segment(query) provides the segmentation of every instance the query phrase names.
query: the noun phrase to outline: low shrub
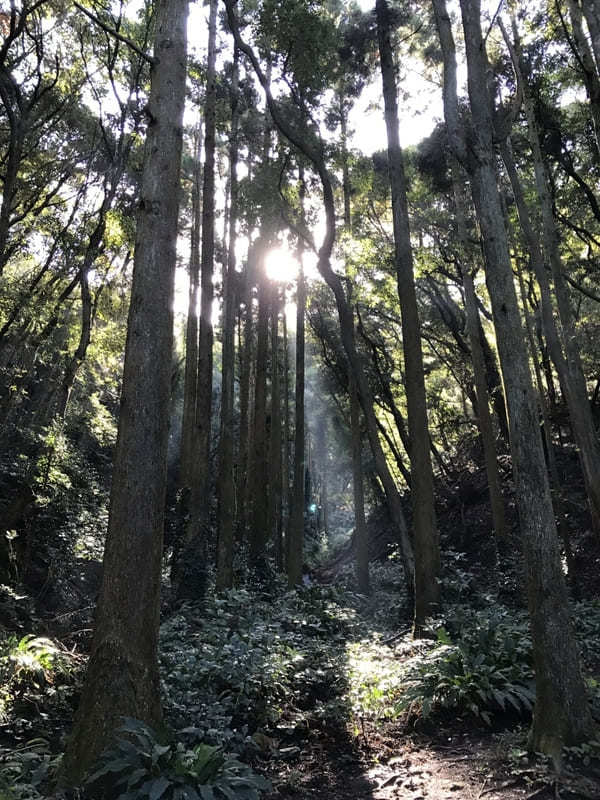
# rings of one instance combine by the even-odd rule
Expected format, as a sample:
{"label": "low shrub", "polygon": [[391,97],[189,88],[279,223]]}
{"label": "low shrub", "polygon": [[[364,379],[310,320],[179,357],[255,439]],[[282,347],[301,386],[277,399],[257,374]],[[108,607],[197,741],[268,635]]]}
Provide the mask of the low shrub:
{"label": "low shrub", "polygon": [[232,756],[225,755],[220,748],[201,743],[187,748],[179,736],[164,743],[153,730],[138,720],[126,718],[120,730],[122,737],[100,757],[96,770],[87,780],[86,787],[92,794],[122,800],[259,800],[262,791],[269,791],[270,783]]}
{"label": "low shrub", "polygon": [[201,618],[185,608],[162,625],[160,655],[163,696],[166,720],[173,729],[194,726],[205,743],[245,755],[246,748],[254,749],[252,734],[262,729],[276,729],[284,713],[293,708],[300,714],[317,700],[325,701],[336,696],[344,677],[345,641],[349,627],[355,624],[353,612],[337,604],[335,591],[328,588],[313,587],[283,594],[275,601],[270,597],[241,588],[208,599]]}
{"label": "low shrub", "polygon": [[477,611],[458,605],[446,618],[435,623],[438,643],[434,649],[408,662],[402,695],[396,707],[397,711],[409,711],[425,717],[437,710],[448,709],[471,713],[490,725],[494,714],[511,711],[522,717],[531,712],[535,697],[530,634],[525,615],[499,607]]}
{"label": "low shrub", "polygon": [[47,783],[54,773],[61,756],[52,753],[48,741],[42,738],[37,738],[26,742],[21,746],[0,753],[0,800],[40,800],[47,796],[46,789]]}

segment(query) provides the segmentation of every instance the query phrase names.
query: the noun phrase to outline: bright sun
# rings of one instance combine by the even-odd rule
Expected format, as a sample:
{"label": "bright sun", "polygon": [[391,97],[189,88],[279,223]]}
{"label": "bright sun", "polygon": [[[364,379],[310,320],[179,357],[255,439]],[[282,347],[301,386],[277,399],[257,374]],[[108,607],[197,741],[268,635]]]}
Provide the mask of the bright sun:
{"label": "bright sun", "polygon": [[266,257],[266,270],[267,276],[270,280],[283,283],[289,283],[296,280],[298,272],[298,262],[293,252],[286,248],[280,246],[269,251]]}

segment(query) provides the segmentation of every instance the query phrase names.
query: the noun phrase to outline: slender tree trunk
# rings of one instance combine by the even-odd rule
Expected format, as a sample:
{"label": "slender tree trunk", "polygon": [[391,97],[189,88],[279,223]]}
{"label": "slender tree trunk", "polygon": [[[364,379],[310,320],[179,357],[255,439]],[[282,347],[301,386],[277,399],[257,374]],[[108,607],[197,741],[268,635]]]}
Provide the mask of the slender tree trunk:
{"label": "slender tree trunk", "polygon": [[342,183],[344,210],[344,225],[347,231],[351,232],[351,209],[350,184],[348,150],[348,130],[347,132],[348,115],[346,107],[346,100],[343,92],[339,92],[340,118],[341,137],[342,157]]}
{"label": "slender tree trunk", "polygon": [[205,116],[204,163],[202,197],[202,224],[200,278],[201,293],[198,344],[198,356],[194,434],[193,441],[193,471],[191,477],[189,517],[184,532],[184,540],[179,559],[177,594],[178,600],[198,600],[204,592],[205,577],[204,570],[211,506],[211,449],[213,370],[213,325],[212,320],[213,298],[215,206],[215,147],[216,113],[216,27],[218,0],[210,0],[206,94],[204,110]]}
{"label": "slender tree trunk", "polygon": [[67,783],[79,782],[111,739],[125,714],[155,726],[161,723],[157,646],[158,642],[160,594],[172,349],[172,309],[176,248],[183,109],[185,96],[187,0],[164,0],[157,9],[155,53],[149,102],[150,123],[147,134],[136,237],[133,283],[129,316],[119,426],[103,572],[94,640],[75,726],[67,745],[63,766],[63,776]]}
{"label": "slender tree trunk", "polygon": [[600,80],[593,54],[583,29],[583,24],[582,10],[577,0],[567,0],[573,31],[575,43],[578,53],[578,57],[589,102],[591,115],[595,138],[596,151],[595,156],[598,162],[600,158]]}
{"label": "slender tree trunk", "polygon": [[222,377],[219,462],[217,483],[218,505],[218,531],[216,589],[232,588],[233,582],[233,556],[235,513],[234,454],[234,425],[235,311],[235,280],[238,202],[238,183],[237,176],[239,115],[238,110],[239,52],[236,46],[234,53],[233,73],[230,94],[231,109],[230,160],[229,188],[230,196],[228,258],[224,273],[222,355]]}
{"label": "slender tree trunk", "polygon": [[115,173],[107,186],[104,198],[100,208],[97,222],[89,240],[83,259],[80,277],[81,301],[81,323],[80,334],[77,348],[68,361],[53,409],[49,414],[64,418],[66,413],[70,395],[78,372],[85,359],[90,342],[93,323],[93,303],[89,283],[90,272],[102,251],[107,215],[112,205],[116,192],[121,170],[115,169]]}
{"label": "slender tree trunk", "polygon": [[244,276],[244,309],[243,340],[241,344],[240,383],[240,427],[236,484],[236,494],[238,498],[238,524],[239,538],[244,539],[247,533],[249,509],[249,476],[250,454],[250,404],[251,390],[252,356],[254,348],[254,331],[252,297],[252,287],[254,280],[255,245],[251,244],[249,248]]}
{"label": "slender tree trunk", "polygon": [[279,287],[275,282],[272,287],[271,322],[271,419],[269,454],[269,514],[268,527],[269,535],[275,546],[275,557],[278,570],[282,570],[284,564],[282,542],[282,431],[281,398],[279,330],[279,314],[280,308]]}
{"label": "slender tree trunk", "polygon": [[296,349],[295,407],[295,427],[293,473],[293,483],[288,531],[288,543],[287,563],[288,585],[292,587],[300,584],[302,578],[304,532],[305,483],[305,429],[304,406],[305,354],[305,322],[306,290],[303,265],[303,250],[301,242],[298,249],[299,270],[297,286]]}
{"label": "slender tree trunk", "polygon": [[439,602],[440,552],[434,504],[433,475],[429,450],[429,437],[419,317],[416,296],[403,158],[399,137],[399,126],[395,72],[390,36],[389,8],[386,0],[377,0],[376,5],[379,46],[388,146],[388,160],[391,188],[396,270],[402,320],[403,349],[405,368],[407,410],[410,444],[411,488],[415,558],[415,607],[414,630],[415,636],[421,636],[426,618],[436,612]]}
{"label": "slender tree trunk", "polygon": [[17,193],[17,185],[19,169],[21,164],[27,120],[19,117],[19,110],[2,93],[2,99],[9,118],[10,131],[2,191],[2,201],[0,205],[0,276],[1,276],[12,252],[9,242],[9,236],[12,223],[11,217]]}
{"label": "slender tree trunk", "polygon": [[459,120],[456,90],[456,60],[453,36],[444,0],[433,0],[444,59],[444,98],[449,137],[456,156],[463,159],[470,173],[474,202],[481,228],[486,262],[486,278],[491,300],[507,402],[517,505],[520,519],[527,573],[527,586],[534,652],[537,697],[530,740],[533,749],[558,756],[562,745],[580,740],[591,731],[591,719],[580,670],[563,573],[526,349],[512,273],[512,267],[497,183],[493,146],[494,135],[487,81],[488,66],[482,32],[479,0],[460,0],[467,57],[469,97],[472,117],[472,127],[468,153]]}
{"label": "slender tree trunk", "polygon": [[473,370],[477,403],[478,425],[482,440],[496,545],[501,548],[505,545],[507,534],[493,427],[489,409],[484,357],[479,338],[480,322],[469,254],[470,248],[467,230],[467,219],[459,166],[453,158],[452,170],[453,174],[453,184],[459,236],[466,261],[461,270],[465,295],[465,310]]}
{"label": "slender tree trunk", "polygon": [[356,571],[358,588],[361,593],[366,595],[370,594],[368,540],[365,516],[364,501],[364,482],[362,462],[362,441],[360,423],[360,403],[355,378],[350,368],[349,373],[349,392],[351,421],[353,488],[355,532],[356,542]]}
{"label": "slender tree trunk", "polygon": [[583,9],[591,39],[591,44],[597,71],[600,76],[600,12],[596,0],[582,0]]}
{"label": "slender tree trunk", "polygon": [[[597,437],[580,356],[578,337],[568,288],[564,275],[559,246],[559,233],[554,215],[547,168],[542,155],[539,131],[530,91],[520,64],[520,47],[515,23],[513,31],[515,41],[513,55],[516,68],[520,71],[530,144],[532,150],[537,194],[541,210],[543,250],[551,269],[564,346],[564,358],[561,346],[554,335],[548,283],[535,235],[531,232],[525,234],[534,252],[532,257],[542,296],[546,333],[561,385],[561,389],[568,405],[573,430],[580,454],[593,528],[600,535],[600,445]],[[518,176],[512,163],[511,182],[518,186]],[[526,226],[527,210],[520,191],[523,216]],[[505,147],[504,154],[510,159],[510,152]]]}
{"label": "slender tree trunk", "polygon": [[196,132],[194,175],[192,191],[192,222],[190,235],[189,285],[186,337],[182,426],[180,455],[180,485],[185,493],[188,494],[193,481],[195,451],[194,450],[196,403],[198,359],[198,305],[200,262],[201,202],[201,173],[200,146],[202,125],[199,119]]}
{"label": "slender tree trunk", "polygon": [[266,547],[268,539],[268,450],[267,405],[268,341],[270,307],[270,287],[268,286],[265,265],[267,238],[261,236],[258,257],[258,299],[259,303],[257,329],[256,370],[254,403],[252,427],[252,446],[250,475],[252,516],[250,536],[250,563],[261,571],[265,565]]}
{"label": "slender tree trunk", "polygon": [[562,540],[567,566],[568,578],[574,597],[578,598],[579,592],[575,563],[568,525],[566,523],[564,491],[558,473],[555,450],[547,405],[544,395],[544,388],[534,332],[534,324],[527,306],[527,300],[522,269],[517,261],[517,273],[527,335],[529,344],[530,356],[533,364],[537,390],[537,397],[543,429],[545,448],[554,506],[558,532]]}
{"label": "slender tree trunk", "polygon": [[291,502],[290,492],[291,454],[291,431],[290,408],[290,368],[289,364],[290,358],[287,325],[287,316],[284,309],[283,320],[283,364],[284,394],[283,401],[284,405],[283,440],[282,485],[283,519],[282,523],[285,534],[283,545],[283,568],[287,567],[288,540]]}

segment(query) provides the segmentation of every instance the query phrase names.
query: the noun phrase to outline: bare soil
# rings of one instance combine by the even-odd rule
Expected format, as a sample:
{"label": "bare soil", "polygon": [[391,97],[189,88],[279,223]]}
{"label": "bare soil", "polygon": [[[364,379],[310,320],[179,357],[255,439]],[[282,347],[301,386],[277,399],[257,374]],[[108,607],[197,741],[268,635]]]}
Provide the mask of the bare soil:
{"label": "bare soil", "polygon": [[359,737],[352,737],[347,731],[315,730],[298,748],[290,748],[285,760],[275,759],[262,766],[274,785],[268,800],[535,800],[598,800],[600,796],[600,765],[567,764],[563,766],[558,777],[552,765],[536,759],[516,763],[508,758],[511,734],[497,736],[486,730],[465,731],[465,721],[457,720],[457,724],[420,733],[407,730],[405,725],[394,723],[366,727]]}

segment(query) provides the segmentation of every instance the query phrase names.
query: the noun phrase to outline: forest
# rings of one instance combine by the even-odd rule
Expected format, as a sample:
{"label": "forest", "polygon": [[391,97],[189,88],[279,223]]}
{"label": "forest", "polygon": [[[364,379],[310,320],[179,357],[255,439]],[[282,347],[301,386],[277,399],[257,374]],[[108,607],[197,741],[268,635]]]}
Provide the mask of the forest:
{"label": "forest", "polygon": [[0,0],[0,800],[512,800],[600,799],[600,4],[585,0]]}

